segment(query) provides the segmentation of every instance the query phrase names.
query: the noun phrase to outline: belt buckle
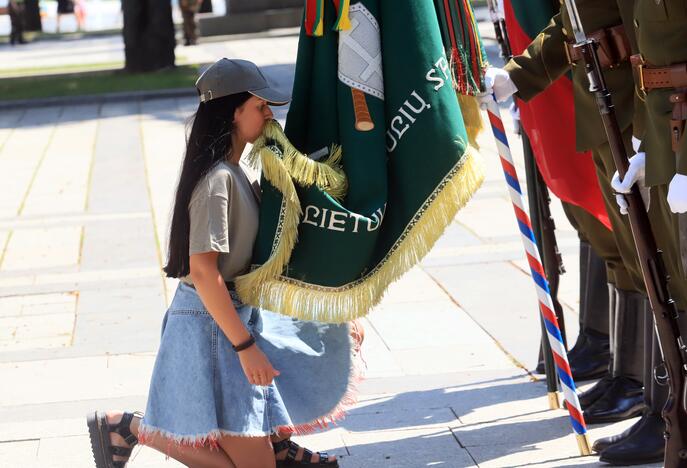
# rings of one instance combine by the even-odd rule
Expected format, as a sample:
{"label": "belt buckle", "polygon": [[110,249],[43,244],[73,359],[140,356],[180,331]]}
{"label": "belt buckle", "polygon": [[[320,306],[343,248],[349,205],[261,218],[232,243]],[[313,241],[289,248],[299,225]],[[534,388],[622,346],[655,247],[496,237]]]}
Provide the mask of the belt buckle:
{"label": "belt buckle", "polygon": [[637,65],[637,69],[639,81],[639,87],[642,92],[646,94],[646,89],[644,81],[644,75],[643,71],[645,67],[644,63]]}

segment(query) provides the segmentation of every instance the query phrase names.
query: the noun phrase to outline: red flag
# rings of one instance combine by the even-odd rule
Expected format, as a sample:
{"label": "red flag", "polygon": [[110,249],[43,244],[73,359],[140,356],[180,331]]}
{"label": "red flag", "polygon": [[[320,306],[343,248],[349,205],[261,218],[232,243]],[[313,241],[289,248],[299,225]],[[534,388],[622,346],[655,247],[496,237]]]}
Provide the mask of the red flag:
{"label": "red flag", "polygon": [[[547,186],[561,200],[581,207],[590,213],[611,230],[610,223],[590,152],[580,153],[576,152],[575,117],[572,82],[568,76],[563,76],[536,97],[527,102],[518,99],[522,127],[529,137],[538,167]],[[539,31],[531,31],[533,8],[540,13],[547,8],[540,8],[530,0],[504,0],[505,13],[508,35],[512,50],[515,55],[522,53]],[[528,26],[523,26],[518,18],[526,18],[529,22]]]}

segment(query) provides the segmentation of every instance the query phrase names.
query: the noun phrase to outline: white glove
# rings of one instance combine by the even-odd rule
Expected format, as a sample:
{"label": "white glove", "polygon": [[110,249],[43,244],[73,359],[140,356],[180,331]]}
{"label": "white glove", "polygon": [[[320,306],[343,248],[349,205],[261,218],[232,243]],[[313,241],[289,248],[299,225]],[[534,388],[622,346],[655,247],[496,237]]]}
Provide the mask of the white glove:
{"label": "white glove", "polygon": [[641,140],[634,136],[632,136],[631,142],[634,153],[638,153],[641,145]]}
{"label": "white glove", "polygon": [[486,92],[478,96],[482,108],[485,109],[491,99],[491,94],[493,94],[498,102],[504,102],[519,90],[511,79],[508,72],[500,68],[490,67],[485,71],[485,80]]}
{"label": "white glove", "polygon": [[[627,201],[622,194],[630,193],[633,185],[637,182],[647,210],[649,206],[650,200],[649,190],[645,185],[645,178],[646,156],[644,152],[637,153],[629,159],[629,167],[627,173],[621,182],[618,171],[616,171],[611,181],[611,186],[616,193],[616,201],[620,209],[621,214],[626,215],[628,207]],[[633,147],[635,146],[633,140]]]}
{"label": "white glove", "polygon": [[667,200],[671,210],[674,213],[683,213],[687,212],[687,175],[675,174],[670,183],[668,189]]}

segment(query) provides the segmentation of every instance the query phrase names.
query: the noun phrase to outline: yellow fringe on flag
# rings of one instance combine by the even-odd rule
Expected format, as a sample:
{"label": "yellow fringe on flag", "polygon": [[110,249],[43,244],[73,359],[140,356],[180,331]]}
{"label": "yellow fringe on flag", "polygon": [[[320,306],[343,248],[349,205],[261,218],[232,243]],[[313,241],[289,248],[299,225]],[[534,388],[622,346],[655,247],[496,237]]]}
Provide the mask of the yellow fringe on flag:
{"label": "yellow fringe on flag", "polygon": [[474,96],[464,95],[459,93],[457,94],[460,107],[468,137],[469,144],[476,149],[480,149],[477,140],[478,135],[483,131],[484,127],[481,110],[477,98]]}
{"label": "yellow fringe on flag", "polygon": [[235,283],[240,295],[245,298],[249,297],[247,291],[254,290],[255,286],[266,282],[280,275],[290,260],[291,253],[297,241],[298,227],[302,214],[300,202],[291,176],[279,156],[268,147],[255,148],[250,154],[253,159],[258,155],[262,164],[262,171],[265,177],[283,196],[283,201],[279,226],[278,243],[271,253],[270,257],[263,265],[247,274],[237,277]]}
{"label": "yellow fringe on flag", "polygon": [[337,31],[346,30],[351,28],[350,18],[349,16],[350,0],[339,0],[337,19],[333,29]]}
{"label": "yellow fringe on flag", "polygon": [[[254,285],[261,284],[280,275],[288,263],[294,246],[297,240],[298,228],[302,214],[301,204],[296,191],[294,182],[304,186],[315,185],[335,198],[343,198],[347,190],[347,179],[340,165],[342,155],[341,148],[337,146],[333,147],[329,157],[321,162],[315,161],[297,151],[286,137],[280,125],[275,120],[267,124],[263,133],[254,143],[247,160],[253,167],[257,167],[259,159],[264,177],[283,195],[283,202],[278,230],[278,241],[267,262],[249,273],[236,278],[235,282],[238,290],[254,289]],[[273,140],[283,151],[278,155],[269,145]]]}
{"label": "yellow fringe on flag", "polygon": [[[381,299],[388,286],[420,261],[428,253],[458,212],[467,202],[483,182],[484,172],[481,157],[474,148],[468,147],[465,154],[418,211],[416,221],[409,224],[406,230],[387,255],[375,268],[360,279],[341,287],[326,287],[308,284],[281,276],[281,271],[288,262],[297,234],[299,206],[291,205],[294,199],[288,186],[288,181],[279,176],[274,184],[284,195],[286,202],[282,210],[284,219],[282,235],[272,256],[267,262],[250,273],[236,279],[237,291],[244,301],[253,305],[301,319],[335,323],[347,322],[366,315]],[[268,156],[266,170],[270,171],[277,167],[275,160]],[[279,265],[282,269],[276,273]],[[265,177],[270,178],[266,171]]]}
{"label": "yellow fringe on flag", "polygon": [[343,199],[347,193],[348,185],[346,176],[341,168],[342,151],[340,146],[333,145],[327,158],[321,162],[316,161],[301,153],[291,144],[277,121],[273,120],[266,125],[262,135],[254,143],[253,150],[247,160],[256,168],[256,160],[258,156],[262,157],[262,149],[272,140],[284,151],[281,159],[285,169],[297,184],[306,187],[314,185],[321,189],[337,200]]}
{"label": "yellow fringe on flag", "polygon": [[324,0],[315,0],[317,6],[316,13],[316,17],[314,31],[314,36],[318,37],[323,36],[324,11]]}

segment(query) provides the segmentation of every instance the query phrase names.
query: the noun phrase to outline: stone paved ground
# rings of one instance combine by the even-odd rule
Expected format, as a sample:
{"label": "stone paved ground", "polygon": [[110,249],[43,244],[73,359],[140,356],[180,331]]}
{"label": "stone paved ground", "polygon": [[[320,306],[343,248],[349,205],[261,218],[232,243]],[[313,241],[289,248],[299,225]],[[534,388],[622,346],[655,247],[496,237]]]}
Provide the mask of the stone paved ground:
{"label": "stone paved ground", "polygon": [[[147,389],[159,337],[160,321],[175,285],[160,274],[173,190],[184,144],[183,123],[196,106],[193,99],[168,99],[91,105],[38,108],[0,113],[0,408],[0,466],[9,468],[42,467],[78,468],[92,466],[84,414],[91,409],[115,407],[141,410],[145,405]],[[463,209],[425,260],[390,288],[382,304],[365,320],[367,338],[363,350],[368,366],[367,378],[360,386],[360,402],[336,429],[300,439],[307,446],[341,455],[343,467],[598,466],[596,457],[580,457],[565,412],[548,410],[545,383],[528,372],[535,364],[539,333],[536,302],[493,144],[486,133],[482,138],[482,152],[487,169],[486,182],[467,207]],[[287,88],[293,78],[294,36],[218,43],[213,46],[267,66],[271,76]],[[578,274],[576,237],[556,201],[553,207],[568,272],[563,278],[561,291],[571,340],[575,340]],[[137,451],[131,467],[181,466],[150,449]],[[621,431],[630,421],[607,427],[591,427],[590,439]],[[0,64],[6,63],[7,50],[1,50]]]}

